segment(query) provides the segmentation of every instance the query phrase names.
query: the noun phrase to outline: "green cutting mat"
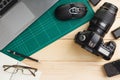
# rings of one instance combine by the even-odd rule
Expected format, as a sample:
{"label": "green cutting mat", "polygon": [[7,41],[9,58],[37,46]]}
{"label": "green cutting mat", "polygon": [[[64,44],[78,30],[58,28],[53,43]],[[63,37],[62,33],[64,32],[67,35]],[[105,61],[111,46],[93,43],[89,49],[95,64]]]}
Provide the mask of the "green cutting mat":
{"label": "green cutting mat", "polygon": [[[94,13],[92,9],[87,0],[61,0],[58,2],[51,8],[42,16],[31,25],[22,33],[7,46],[2,50],[2,52],[16,59],[21,61],[22,59],[23,61],[23,58],[12,55],[9,53],[7,53],[7,50],[13,50],[25,55],[29,56],[32,55],[32,54],[46,46],[56,40],[68,33],[77,28],[83,24],[87,22],[93,17]],[[55,18],[54,15],[54,11],[56,8],[57,7],[62,4],[70,3],[71,2],[79,2],[83,3],[87,6],[88,10],[88,11],[87,15],[83,18],[75,20],[64,21],[60,21]]]}

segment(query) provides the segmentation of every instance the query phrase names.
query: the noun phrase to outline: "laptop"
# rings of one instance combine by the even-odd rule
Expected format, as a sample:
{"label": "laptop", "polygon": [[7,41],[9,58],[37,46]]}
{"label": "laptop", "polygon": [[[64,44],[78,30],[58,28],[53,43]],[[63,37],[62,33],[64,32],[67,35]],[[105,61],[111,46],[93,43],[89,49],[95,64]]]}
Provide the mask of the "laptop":
{"label": "laptop", "polygon": [[[0,0],[0,50],[1,50],[5,47],[14,39],[22,32],[31,24],[38,18],[42,15],[51,7],[55,4],[58,0]],[[10,4],[8,7],[7,4]],[[11,2],[13,1],[13,3]]]}

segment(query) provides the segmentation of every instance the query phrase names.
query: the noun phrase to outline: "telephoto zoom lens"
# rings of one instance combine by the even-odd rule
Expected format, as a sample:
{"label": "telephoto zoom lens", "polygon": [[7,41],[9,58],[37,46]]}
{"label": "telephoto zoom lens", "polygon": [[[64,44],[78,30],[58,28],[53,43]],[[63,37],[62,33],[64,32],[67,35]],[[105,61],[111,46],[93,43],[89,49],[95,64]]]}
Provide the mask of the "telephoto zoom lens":
{"label": "telephoto zoom lens", "polygon": [[115,20],[115,17],[118,10],[118,8],[114,5],[110,3],[107,2],[103,4],[104,5],[100,7],[97,11],[95,15],[91,21],[90,20],[90,25],[88,29],[90,31],[96,32],[98,34],[102,37],[106,36],[105,35],[109,30]]}

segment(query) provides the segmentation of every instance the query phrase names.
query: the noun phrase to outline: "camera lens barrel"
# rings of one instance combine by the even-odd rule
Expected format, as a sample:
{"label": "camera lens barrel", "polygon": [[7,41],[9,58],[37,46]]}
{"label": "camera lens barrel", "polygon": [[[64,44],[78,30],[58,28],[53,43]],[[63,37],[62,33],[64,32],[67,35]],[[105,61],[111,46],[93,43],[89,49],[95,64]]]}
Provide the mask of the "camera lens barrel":
{"label": "camera lens barrel", "polygon": [[115,20],[115,17],[118,10],[118,8],[114,5],[110,3],[107,2],[103,4],[104,5],[100,7],[97,11],[95,15],[90,22],[90,26],[89,26],[88,30],[95,32],[100,35],[102,36],[100,37],[104,37],[107,32],[108,32],[112,25]]}
{"label": "camera lens barrel", "polygon": [[105,2],[101,8],[105,8],[109,10],[111,13],[116,15],[116,14],[118,10],[118,8],[114,5],[110,3],[106,2],[106,4]]}

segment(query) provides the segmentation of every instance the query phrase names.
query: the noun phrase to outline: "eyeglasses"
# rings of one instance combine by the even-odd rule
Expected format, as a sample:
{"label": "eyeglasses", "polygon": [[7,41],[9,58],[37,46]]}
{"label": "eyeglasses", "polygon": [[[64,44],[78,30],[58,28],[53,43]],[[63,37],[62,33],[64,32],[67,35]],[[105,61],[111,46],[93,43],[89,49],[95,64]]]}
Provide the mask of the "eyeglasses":
{"label": "eyeglasses", "polygon": [[15,74],[20,70],[23,72],[21,73],[27,75],[31,75],[35,76],[35,72],[38,70],[36,68],[28,67],[29,66],[16,65],[3,65],[4,71],[6,71],[10,73]]}

